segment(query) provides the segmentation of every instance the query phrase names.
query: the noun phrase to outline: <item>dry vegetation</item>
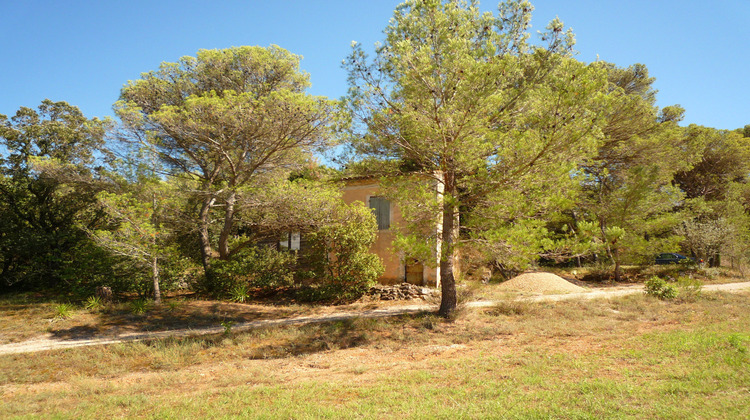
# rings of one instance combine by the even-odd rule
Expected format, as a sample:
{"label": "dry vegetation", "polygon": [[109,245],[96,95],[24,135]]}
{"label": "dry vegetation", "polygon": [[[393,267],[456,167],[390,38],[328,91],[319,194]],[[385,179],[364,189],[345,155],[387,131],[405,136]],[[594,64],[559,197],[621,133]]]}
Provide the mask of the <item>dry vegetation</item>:
{"label": "dry vegetation", "polygon": [[132,302],[109,304],[100,309],[92,310],[74,305],[69,317],[59,317],[56,310],[60,304],[27,294],[0,299],[0,344],[17,342],[45,335],[62,339],[74,339],[92,337],[113,337],[121,334],[178,329],[193,329],[218,327],[225,323],[235,324],[262,320],[331,314],[335,312],[365,310],[403,304],[403,302],[378,302],[364,301],[346,305],[330,306],[289,304],[247,303],[243,304],[176,297],[166,298],[163,305],[147,304],[145,312],[141,314],[134,314]]}
{"label": "dry vegetation", "polygon": [[[470,418],[507,417],[650,417],[745,418],[750,409],[750,294],[711,293],[693,301],[666,302],[640,295],[621,299],[555,303],[508,302],[482,311],[465,310],[452,323],[428,314],[373,320],[364,319],[316,325],[264,329],[206,337],[172,339],[16,355],[0,356],[1,418],[34,417],[89,418],[107,416],[185,418],[241,416],[266,418],[443,417],[459,413]],[[186,302],[181,310],[188,312],[193,308]]]}

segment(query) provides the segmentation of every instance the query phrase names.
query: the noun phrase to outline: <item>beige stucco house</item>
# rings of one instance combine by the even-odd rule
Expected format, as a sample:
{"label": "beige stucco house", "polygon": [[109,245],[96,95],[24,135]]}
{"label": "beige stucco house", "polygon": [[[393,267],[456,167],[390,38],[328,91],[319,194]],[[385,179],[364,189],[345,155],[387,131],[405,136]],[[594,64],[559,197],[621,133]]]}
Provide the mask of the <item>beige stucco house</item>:
{"label": "beige stucco house", "polygon": [[[377,239],[370,250],[382,259],[385,270],[383,274],[377,281],[384,284],[392,284],[404,282],[415,284],[435,287],[439,286],[439,265],[437,261],[437,252],[434,253],[435,261],[425,262],[408,260],[393,248],[393,242],[395,238],[395,229],[404,225],[399,208],[381,195],[378,178],[364,177],[347,179],[343,191],[343,199],[347,204],[358,200],[374,211],[378,225]],[[441,221],[436,220],[435,227],[438,239],[440,237]],[[439,196],[438,190],[435,197]]]}

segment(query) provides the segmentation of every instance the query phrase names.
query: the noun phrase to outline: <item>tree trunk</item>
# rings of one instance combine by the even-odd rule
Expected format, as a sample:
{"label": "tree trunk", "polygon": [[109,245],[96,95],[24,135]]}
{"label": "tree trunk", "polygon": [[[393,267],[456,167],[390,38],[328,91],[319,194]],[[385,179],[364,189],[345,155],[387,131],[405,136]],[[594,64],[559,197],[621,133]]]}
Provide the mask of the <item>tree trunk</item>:
{"label": "tree trunk", "polygon": [[709,259],[709,267],[713,268],[720,267],[721,264],[720,255],[719,253],[713,253]]}
{"label": "tree trunk", "polygon": [[[156,304],[161,304],[161,296],[159,284],[159,280],[158,257],[154,255],[152,258],[152,276],[154,292],[154,300]],[[152,211],[151,222],[152,226],[158,229],[157,216],[157,201],[156,192],[153,192],[152,197]],[[153,250],[155,250],[151,252],[156,252],[157,238],[157,232],[152,238],[152,242]]]}
{"label": "tree trunk", "polygon": [[159,279],[158,258],[153,256],[152,265],[152,273],[154,292],[154,300],[156,304],[161,304],[161,296],[159,283]]}
{"label": "tree trunk", "polygon": [[445,174],[444,179],[445,187],[443,199],[442,242],[440,261],[441,293],[441,304],[439,310],[439,315],[443,317],[449,317],[455,312],[457,305],[457,299],[456,286],[454,272],[454,260],[453,256],[456,238],[455,232],[457,227],[456,214],[456,207],[453,200],[454,187],[452,174]]}
{"label": "tree trunk", "polygon": [[620,282],[621,278],[621,271],[619,255],[619,250],[620,249],[616,248],[614,250],[613,257],[615,264],[614,274],[614,278],[615,282]]}
{"label": "tree trunk", "polygon": [[227,199],[225,203],[225,210],[224,225],[220,234],[218,248],[220,259],[228,259],[230,254],[229,245],[228,247],[229,238],[233,225],[233,221],[235,209],[236,197],[236,192],[232,191]]}
{"label": "tree trunk", "polygon": [[210,197],[206,197],[203,202],[199,215],[199,221],[200,225],[199,230],[199,237],[201,249],[201,256],[205,274],[207,278],[211,279],[211,273],[210,268],[211,264],[212,250],[209,233],[209,215],[210,209],[216,199]]}

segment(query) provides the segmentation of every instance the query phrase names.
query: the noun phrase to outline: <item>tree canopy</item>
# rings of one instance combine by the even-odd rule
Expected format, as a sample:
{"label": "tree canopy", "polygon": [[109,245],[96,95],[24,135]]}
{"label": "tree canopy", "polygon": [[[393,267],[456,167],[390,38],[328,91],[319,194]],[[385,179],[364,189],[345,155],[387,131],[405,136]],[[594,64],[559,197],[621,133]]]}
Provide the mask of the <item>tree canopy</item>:
{"label": "tree canopy", "polygon": [[[221,50],[200,50],[196,57],[183,57],[178,63],[163,63],[158,70],[142,74],[142,79],[129,82],[123,89],[116,109],[129,134],[160,159],[176,175],[187,176],[197,181],[197,194],[201,203],[198,216],[203,265],[208,271],[215,246],[220,257],[225,259],[230,256],[229,238],[234,226],[237,198],[243,188],[250,187],[256,179],[296,167],[300,162],[300,156],[328,143],[333,106],[327,99],[306,94],[305,90],[309,85],[308,75],[299,70],[299,57],[277,46],[265,47],[238,47]],[[223,214],[223,225],[217,242],[212,240],[209,226],[213,211],[219,205]]]}
{"label": "tree canopy", "polygon": [[[18,284],[22,287],[52,287],[75,286],[90,279],[91,273],[71,274],[84,256],[76,253],[89,245],[83,232],[78,226],[96,226],[102,219],[95,206],[95,195],[100,188],[95,181],[98,176],[93,167],[97,153],[103,150],[105,133],[112,123],[108,120],[87,119],[79,109],[66,103],[44,100],[36,110],[22,106],[11,118],[0,114],[0,146],[6,150],[0,157],[0,273],[4,285]],[[69,184],[36,169],[34,164],[44,159],[66,163],[77,176],[92,182]]]}
{"label": "tree canopy", "polygon": [[531,173],[556,173],[594,145],[592,116],[587,103],[596,98],[604,80],[596,66],[585,66],[570,58],[574,35],[558,20],[552,21],[541,36],[544,47],[527,42],[532,6],[527,1],[510,1],[500,4],[497,15],[479,12],[478,1],[406,1],[399,6],[385,31],[385,41],[378,46],[372,60],[357,43],[344,63],[349,72],[350,88],[348,103],[352,112],[359,120],[362,134],[356,136],[358,151],[389,159],[402,159],[420,171],[434,176],[441,185],[443,205],[439,216],[442,220],[440,267],[442,295],[440,314],[448,315],[456,308],[456,297],[452,258],[458,237],[458,209],[463,206],[474,206]]}

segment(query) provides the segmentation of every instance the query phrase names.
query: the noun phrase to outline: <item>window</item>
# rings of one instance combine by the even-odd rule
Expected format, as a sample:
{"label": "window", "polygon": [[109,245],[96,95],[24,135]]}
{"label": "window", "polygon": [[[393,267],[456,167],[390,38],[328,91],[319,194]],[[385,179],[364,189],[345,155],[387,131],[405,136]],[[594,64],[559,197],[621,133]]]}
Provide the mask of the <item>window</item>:
{"label": "window", "polygon": [[378,230],[386,230],[390,228],[390,202],[382,197],[372,196],[369,200],[369,206],[372,210],[374,215],[375,215],[378,227]]}
{"label": "window", "polygon": [[298,250],[300,249],[300,232],[292,232],[283,234],[280,240],[279,244],[281,249]]}

